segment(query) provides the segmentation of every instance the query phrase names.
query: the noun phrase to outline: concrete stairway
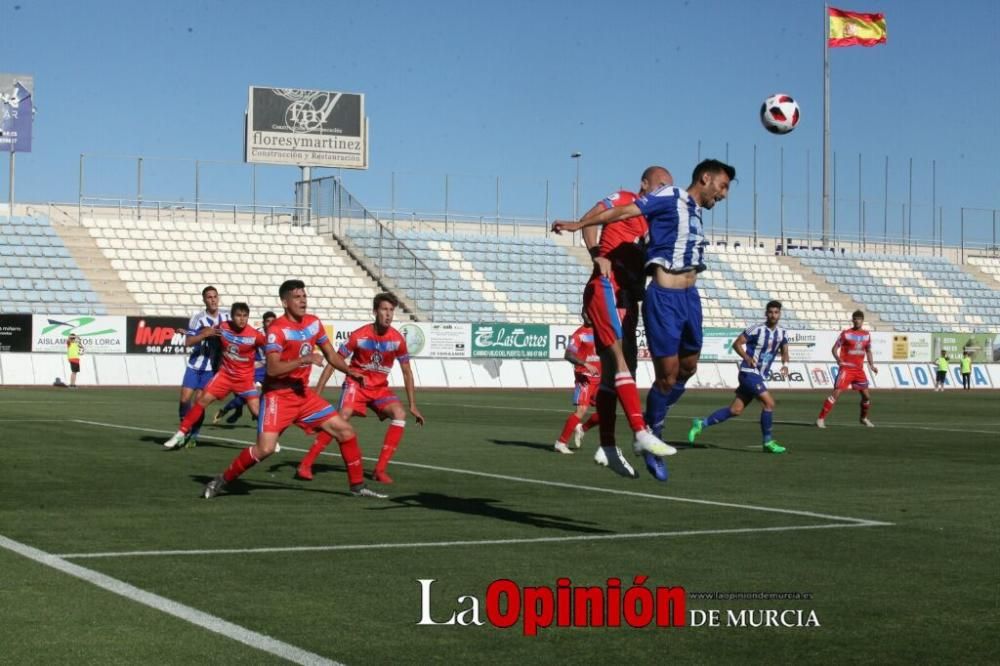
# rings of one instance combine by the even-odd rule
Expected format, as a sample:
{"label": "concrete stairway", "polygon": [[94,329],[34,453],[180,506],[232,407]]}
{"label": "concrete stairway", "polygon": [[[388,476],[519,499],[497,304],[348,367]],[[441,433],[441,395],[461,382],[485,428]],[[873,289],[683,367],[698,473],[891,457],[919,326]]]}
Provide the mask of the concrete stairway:
{"label": "concrete stairway", "polygon": [[135,301],[118,275],[86,229],[76,224],[65,223],[54,216],[52,225],[91,286],[107,309],[109,314],[142,314],[140,305]]}

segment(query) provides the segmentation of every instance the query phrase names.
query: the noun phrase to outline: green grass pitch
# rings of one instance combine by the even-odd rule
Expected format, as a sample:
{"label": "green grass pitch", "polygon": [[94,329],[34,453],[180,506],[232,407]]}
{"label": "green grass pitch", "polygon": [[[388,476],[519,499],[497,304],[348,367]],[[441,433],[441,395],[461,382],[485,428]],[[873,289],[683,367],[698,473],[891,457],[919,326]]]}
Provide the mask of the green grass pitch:
{"label": "green grass pitch", "polygon": [[[697,448],[684,447],[669,460],[670,482],[622,479],[590,462],[598,433],[591,431],[576,456],[557,455],[551,449],[569,409],[570,392],[419,391],[427,426],[410,423],[390,472],[396,480],[384,501],[351,498],[335,444],[319,459],[312,483],[293,479],[295,466],[310,442],[300,431],[285,433],[282,452],[254,468],[210,502],[198,498],[201,486],[255,436],[249,417],[232,427],[205,426],[198,448],[166,453],[159,444],[176,428],[176,389],[0,389],[0,663],[221,664],[246,663],[446,664],[791,663],[995,663],[1000,643],[1000,392],[873,392],[872,430],[858,426],[856,394],[845,394],[821,431],[812,425],[825,393],[780,392],[774,435],[790,452],[772,456],[760,452],[756,405],[739,418],[704,432]],[[520,623],[503,630],[486,621],[486,590],[495,579],[551,588],[564,576],[576,586],[603,586],[610,577],[631,588],[635,576],[647,576],[647,587],[684,587],[688,610],[720,611],[722,627],[548,627],[526,637]],[[669,415],[667,438],[681,442],[693,417],[706,415],[731,400],[728,392],[690,391]],[[813,611],[819,627],[727,627],[727,611]],[[478,599],[483,626],[421,626],[421,584],[432,578],[431,617],[438,623]],[[377,455],[385,425],[372,417],[354,420],[369,470]],[[800,592],[811,598],[796,600],[710,599],[700,595],[715,592]],[[619,415],[619,441],[627,451],[631,440]]]}

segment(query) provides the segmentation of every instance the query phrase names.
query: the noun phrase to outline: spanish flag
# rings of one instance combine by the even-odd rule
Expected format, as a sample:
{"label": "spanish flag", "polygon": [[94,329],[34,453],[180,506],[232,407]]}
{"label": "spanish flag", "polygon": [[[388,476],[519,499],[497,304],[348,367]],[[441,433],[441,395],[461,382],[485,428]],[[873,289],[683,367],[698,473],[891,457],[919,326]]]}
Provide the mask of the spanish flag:
{"label": "spanish flag", "polygon": [[828,47],[862,46],[869,47],[885,43],[887,37],[885,16],[881,13],[862,13],[847,11],[829,7],[829,26]]}

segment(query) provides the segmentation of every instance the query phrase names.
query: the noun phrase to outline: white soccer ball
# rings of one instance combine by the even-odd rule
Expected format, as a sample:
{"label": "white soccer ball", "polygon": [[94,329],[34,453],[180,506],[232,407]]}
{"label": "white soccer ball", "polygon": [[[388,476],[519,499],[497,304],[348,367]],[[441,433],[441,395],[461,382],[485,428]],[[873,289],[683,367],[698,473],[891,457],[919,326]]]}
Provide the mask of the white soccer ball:
{"label": "white soccer ball", "polygon": [[776,134],[786,134],[792,131],[797,126],[800,116],[799,106],[792,97],[786,94],[780,93],[768,97],[763,103],[760,110],[760,118],[763,125],[769,132]]}

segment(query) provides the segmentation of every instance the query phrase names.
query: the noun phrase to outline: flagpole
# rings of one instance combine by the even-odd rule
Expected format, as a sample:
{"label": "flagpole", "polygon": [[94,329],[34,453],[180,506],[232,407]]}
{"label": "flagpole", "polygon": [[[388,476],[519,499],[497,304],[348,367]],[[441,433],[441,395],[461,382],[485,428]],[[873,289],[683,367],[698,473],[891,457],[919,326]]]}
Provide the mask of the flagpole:
{"label": "flagpole", "polygon": [[826,250],[829,245],[830,221],[830,135],[830,73],[829,50],[829,5],[824,2],[824,30],[823,39],[824,51],[823,126],[822,209],[822,234],[821,245]]}

